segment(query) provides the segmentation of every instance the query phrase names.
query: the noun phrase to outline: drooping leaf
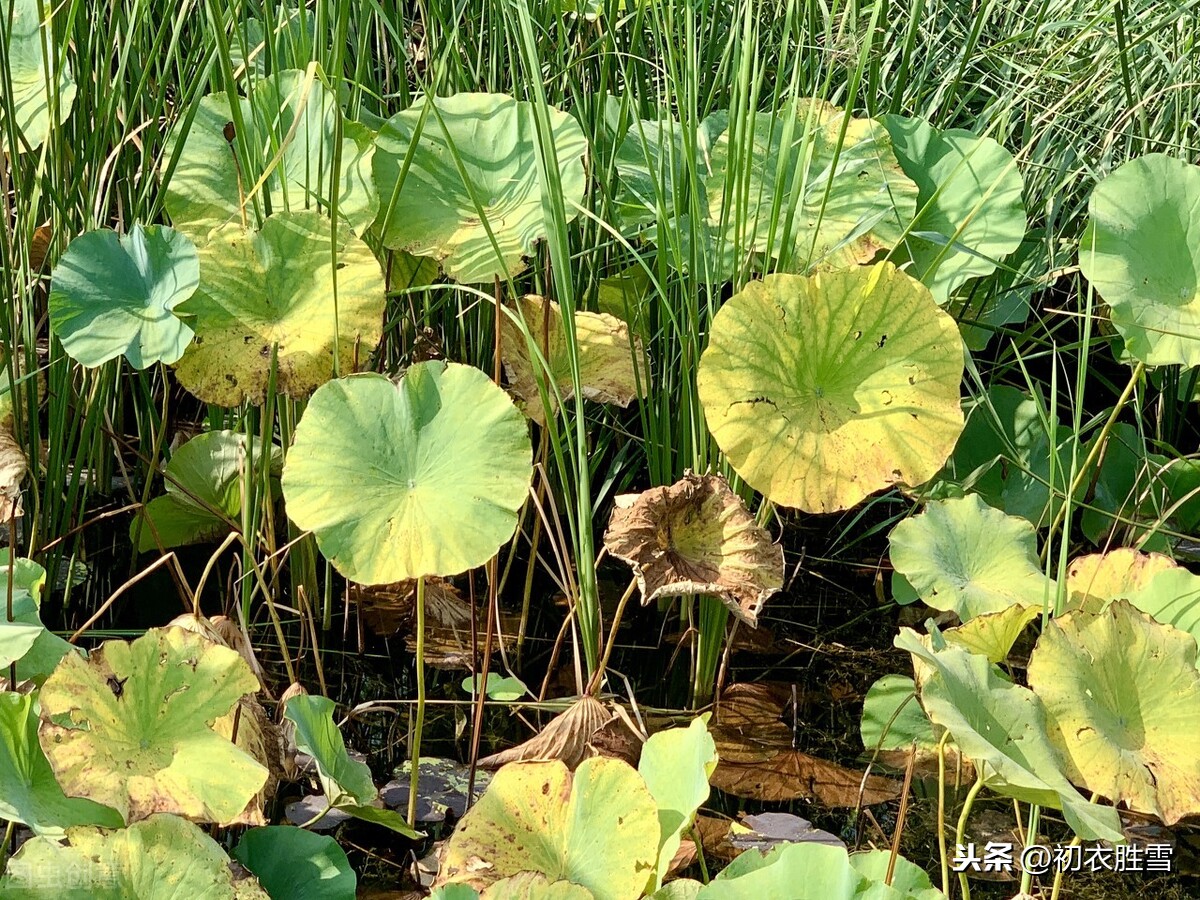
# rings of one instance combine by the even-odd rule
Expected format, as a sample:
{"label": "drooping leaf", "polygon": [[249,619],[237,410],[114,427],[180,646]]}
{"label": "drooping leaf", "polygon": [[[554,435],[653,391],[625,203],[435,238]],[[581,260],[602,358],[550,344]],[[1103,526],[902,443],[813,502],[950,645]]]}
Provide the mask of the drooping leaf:
{"label": "drooping leaf", "polygon": [[67,797],[63,792],[38,741],[38,716],[36,695],[1,692],[0,700],[0,818],[28,825],[36,834],[59,838],[67,827],[82,825],[97,825],[110,828],[119,828],[124,824],[118,812],[86,799]]}
{"label": "drooping leaf", "polygon": [[936,747],[937,739],[932,725],[916,698],[916,686],[912,678],[896,674],[884,676],[873,683],[866,694],[860,728],[861,741],[868,751],[879,750],[908,749],[916,742],[918,749],[931,750]]}
{"label": "drooping leaf", "polygon": [[269,900],[255,879],[235,874],[220,846],[197,826],[177,816],[159,814],[115,832],[85,827],[68,829],[69,846],[63,846],[48,837],[38,837],[26,842],[8,864],[5,874],[0,877],[0,893],[8,900],[177,900]]}
{"label": "drooping leaf", "polygon": [[934,475],[949,456],[964,423],[958,394],[963,365],[962,341],[952,319],[936,307],[925,287],[887,262],[874,266],[812,276],[772,275],[752,283],[725,303],[713,319],[708,346],[700,360],[697,388],[709,429],[734,468],[749,484],[775,502],[815,513],[849,508],[874,492],[896,484],[920,485]]}
{"label": "drooping leaf", "polygon": [[175,227],[202,243],[213,229],[228,226],[255,228],[266,215],[290,211],[317,210],[330,217],[335,203],[342,226],[360,234],[375,218],[379,200],[370,174],[374,147],[369,129],[343,118],[335,93],[325,86],[315,65],[308,71],[286,70],[258,80],[247,98],[237,97],[238,115],[234,115],[227,92],[215,93],[201,99],[185,137],[186,119],[171,135],[162,161],[165,170],[179,141],[183,141],[171,179],[164,185],[164,205]]}
{"label": "drooping leaf", "polygon": [[295,738],[297,749],[310,755],[315,762],[325,794],[336,805],[345,798],[363,806],[377,798],[377,792],[368,765],[349,758],[342,735],[333,719],[334,702],[326,697],[303,695],[291,698],[287,703],[285,715],[295,726]]}
{"label": "drooping leaf", "polygon": [[173,364],[179,360],[194,334],[176,314],[175,309],[193,294],[199,283],[199,262],[195,247],[187,237],[167,227],[136,224],[126,235],[107,229],[91,231],[73,240],[52,271],[49,304],[52,328],[68,355],[86,367],[96,367],[123,355],[135,369],[143,369],[159,362]]}
{"label": "drooping leaf", "polygon": [[1124,340],[1126,353],[1150,366],[1180,364],[1189,367],[1200,365],[1200,168],[1161,153],[1149,153],[1122,164],[1095,187],[1089,202],[1090,223],[1080,242],[1079,268],[1109,308],[1113,325]]}
{"label": "drooping leaf", "polygon": [[344,852],[333,838],[290,826],[271,826],[251,829],[244,834],[233,854],[234,858],[252,872],[271,897],[289,900],[352,900],[356,895],[357,878]]}
{"label": "drooping leaf", "polygon": [[524,872],[539,872],[551,881],[566,880],[587,888],[597,900],[633,900],[641,895],[654,870],[660,831],[654,799],[635,770],[622,762],[601,757],[583,761],[573,776],[561,762],[524,763],[507,766],[497,773],[484,797],[466,814],[446,845],[436,886],[462,882],[481,890],[504,878]]}
{"label": "drooping leaf", "polygon": [[[53,6],[47,7],[35,0],[12,0],[0,15],[0,38],[5,44],[4,57],[12,92],[0,111],[0,155],[16,154],[40,148],[52,128],[62,123],[69,116],[76,94],[76,85],[69,65],[54,40],[53,25],[54,15],[65,16],[66,12]],[[4,110],[11,110],[16,114],[15,128],[21,139],[15,149],[7,146],[9,127],[4,120]]]}
{"label": "drooping leaf", "polygon": [[3,548],[0,552],[0,668],[6,669],[16,662],[18,681],[42,681],[51,673],[65,654],[77,651],[69,643],[46,629],[41,619],[39,609],[47,578],[44,568],[32,560],[17,558],[10,569],[13,592],[13,619],[8,622],[6,609],[10,576],[9,551]]}
{"label": "drooping leaf", "polygon": [[[151,500],[130,527],[131,540],[136,540],[138,552],[146,552],[160,545],[168,548],[218,539],[231,530],[230,522],[240,522],[244,480],[249,466],[258,464],[259,442],[229,430],[201,433],[185,443],[174,452],[165,467],[165,494]],[[281,448],[271,445],[269,467],[276,474],[280,471],[283,456]]]}
{"label": "drooping leaf", "polygon": [[526,423],[507,396],[478,369],[455,363],[427,362],[411,366],[397,385],[375,374],[332,381],[314,394],[298,427],[281,479],[289,516],[298,527],[315,532],[320,551],[347,577],[362,584],[379,584],[431,575],[452,575],[484,564],[512,534],[532,476],[531,451]]}
{"label": "drooping leaf", "polygon": [[899,522],[889,536],[890,556],[895,569],[926,604],[936,609],[955,611],[964,622],[983,613],[1002,611],[1013,605],[1042,607],[1047,597],[1054,598],[1054,583],[1044,575],[1037,558],[1036,532],[1026,520],[1006,515],[986,505],[976,494],[958,498],[931,502],[922,514]]}
{"label": "drooping leaf", "polygon": [[683,831],[691,825],[698,809],[709,797],[709,778],[717,764],[716,746],[708,731],[706,717],[694,718],[687,728],[674,728],[651,735],[643,746],[638,769],[657,806],[660,831],[656,869],[647,892],[652,892],[661,887],[675,853],[679,850]]}
{"label": "drooping leaf", "polygon": [[1012,155],[993,139],[959,129],[937,130],[923,120],[888,114],[880,120],[892,138],[892,147],[905,173],[918,186],[917,213],[907,237],[890,258],[899,265],[911,261],[911,273],[929,287],[937,303],[945,305],[952,293],[970,279],[990,275],[1007,256],[1017,249],[1025,235],[1026,221],[1023,199],[1024,183]]}
{"label": "drooping leaf", "polygon": [[338,230],[335,243],[330,221],[316,212],[279,212],[265,221],[260,231],[246,231],[235,225],[216,230],[199,249],[201,276],[199,289],[179,310],[188,315],[197,336],[175,368],[179,379],[188,390],[206,402],[229,406],[264,400],[274,365],[277,391],[300,399],[338,373],[347,374],[364,365],[382,333],[385,299],[383,275],[370,248],[344,228]]}
{"label": "drooping leaf", "polygon": [[[448,275],[463,283],[479,283],[516,274],[524,268],[523,258],[532,255],[535,243],[546,235],[543,207],[544,186],[539,173],[538,144],[533,104],[500,94],[460,93],[453,96],[418,99],[411,108],[396,114],[383,125],[376,142],[374,176],[380,195],[380,228],[385,246],[439,259]],[[551,108],[548,113],[566,215],[573,220],[584,195],[586,140],[575,118]]]}
{"label": "drooping leaf", "polygon": [[[501,351],[511,390],[523,412],[539,425],[546,424],[546,410],[539,391],[539,382],[544,386],[552,415],[558,411],[560,394],[564,403],[574,396],[567,336],[559,304],[534,295],[528,295],[517,302],[517,310],[536,345],[537,352],[533,353],[519,324],[506,316],[501,321]],[[597,402],[625,407],[634,399],[645,396],[649,386],[649,369],[641,341],[631,337],[627,324],[608,314],[576,311],[574,315],[575,346],[577,350],[583,397]],[[548,378],[538,353],[549,365]]]}
{"label": "drooping leaf", "polygon": [[951,645],[937,651],[931,650],[913,630],[904,628],[894,642],[897,647],[908,651],[930,670],[920,689],[920,700],[931,721],[948,730],[959,747],[984,773],[985,785],[1004,795],[1026,802],[1063,810],[1067,822],[1081,839],[1119,841],[1123,838],[1116,810],[1086,802],[1064,774],[1060,758],[1047,733],[1046,711],[1036,693],[1006,680],[986,658]]}
{"label": "drooping leaf", "polygon": [[672,486],[652,488],[638,495],[617,496],[604,540],[609,553],[633,566],[645,606],[663,597],[687,595],[710,595],[720,598],[739,619],[753,627],[766,600],[783,587],[783,553],[721,476],[687,473]]}
{"label": "drooping leaf", "polygon": [[1062,755],[1069,776],[1086,789],[1132,809],[1158,815],[1168,826],[1200,810],[1200,759],[1194,751],[1200,740],[1200,673],[1196,668],[1196,640],[1172,627],[1159,624],[1127,602],[1117,600],[1101,612],[1077,610],[1053,619],[1041,636],[1029,663],[1029,684],[1045,704],[1051,739]]}
{"label": "drooping leaf", "polygon": [[86,659],[68,653],[42,688],[40,742],[63,789],[72,796],[86,797],[117,810],[130,823],[160,812],[176,813],[198,821],[231,822],[241,814],[266,782],[267,769],[211,729],[214,720],[228,713],[240,697],[258,690],[258,681],[238,653],[180,628],[152,629],[132,642],[106,641]]}

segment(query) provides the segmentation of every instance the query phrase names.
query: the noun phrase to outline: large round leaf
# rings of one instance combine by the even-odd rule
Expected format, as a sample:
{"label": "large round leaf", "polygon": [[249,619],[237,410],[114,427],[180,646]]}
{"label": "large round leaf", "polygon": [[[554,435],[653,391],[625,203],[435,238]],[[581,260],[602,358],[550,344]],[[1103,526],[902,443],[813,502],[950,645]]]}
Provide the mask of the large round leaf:
{"label": "large round leaf", "polygon": [[698,390],[709,428],[732,465],[749,484],[775,502],[815,513],[849,508],[873,492],[897,484],[920,485],[936,473],[951,452],[964,424],[959,395],[964,353],[957,326],[933,301],[925,287],[887,262],[872,266],[810,276],[772,275],[751,284],[724,304],[712,321],[708,347],[699,361]]}
{"label": "large round leaf", "polygon": [[[378,200],[371,177],[371,160],[374,150],[370,132],[362,125],[342,119],[340,143],[336,134],[342,114],[335,96],[316,75],[315,66],[312,72],[287,70],[259,79],[248,98],[238,98],[238,116],[246,133],[237,133],[228,93],[214,93],[201,100],[185,137],[182,123],[169,139],[169,151],[183,138],[176,166],[164,189],[164,204],[176,228],[199,239],[222,225],[257,225],[255,209],[263,214],[312,209],[331,215],[336,200],[338,217],[359,234],[375,218]],[[162,158],[164,167],[170,164],[171,151]]]}
{"label": "large round leaf", "polygon": [[179,311],[191,315],[196,338],[177,365],[177,376],[187,389],[204,401],[232,407],[244,401],[262,402],[275,364],[277,390],[292,397],[304,396],[338,372],[347,373],[364,364],[382,335],[385,287],[380,266],[368,246],[344,228],[338,229],[336,255],[331,221],[314,212],[273,214],[257,233],[232,226],[215,231],[200,249],[201,286]]}
{"label": "large round leaf", "polygon": [[73,828],[68,831],[69,847],[42,836],[26,842],[10,862],[0,882],[0,894],[11,900],[178,900],[267,900],[268,896],[251,876],[236,875],[220,846],[195,825],[174,816],[160,815],[113,832],[94,828]]}
{"label": "large round leaf", "polygon": [[243,836],[234,853],[235,858],[257,877],[261,885],[272,897],[290,900],[355,900],[357,879],[345,853],[333,838],[290,826],[271,826],[251,829]]}
{"label": "large round leaf", "polygon": [[588,889],[597,900],[633,900],[640,896],[654,873],[660,830],[655,802],[639,774],[624,762],[603,757],[585,760],[572,776],[563,762],[521,763],[502,767],[479,802],[468,811],[446,844],[437,884],[466,883],[480,890],[498,880],[524,872],[539,872],[551,880],[571,881]]}
{"label": "large round leaf", "polygon": [[173,310],[192,295],[199,283],[199,261],[192,241],[168,227],[135,225],[126,236],[107,229],[88,232],[73,241],[52,271],[49,305],[52,327],[69,356],[86,367],[96,367],[123,354],[136,369],[143,369],[158,362],[175,363],[183,354],[194,333]]}
{"label": "large round leaf", "polygon": [[931,502],[922,514],[899,522],[889,535],[890,557],[894,568],[926,604],[936,609],[955,611],[963,621],[981,614],[1001,611],[1015,605],[1042,607],[1047,598],[1054,599],[1054,583],[1045,576],[1038,563],[1035,530],[1026,520],[1006,515],[986,505],[976,494],[958,498]]}
{"label": "large round leaf", "polygon": [[881,119],[892,139],[892,147],[904,171],[918,186],[918,212],[904,241],[891,257],[896,263],[911,262],[910,272],[927,285],[938,303],[945,304],[954,290],[972,278],[990,275],[1005,258],[1020,246],[1026,230],[1022,177],[1011,154],[995,140],[958,129],[938,131],[923,120],[888,114]]}
{"label": "large round leaf", "polygon": [[1089,201],[1090,223],[1080,243],[1079,261],[1082,272],[1110,308],[1112,323],[1124,340],[1127,353],[1148,365],[1200,365],[1200,168],[1162,154],[1148,154],[1125,163],[1097,185]]}
{"label": "large round leaf", "polygon": [[[534,106],[502,94],[462,93],[446,98],[427,98],[387,120],[378,137],[373,171],[379,190],[383,245],[440,259],[447,274],[464,283],[490,282],[519,272],[539,239],[546,236]],[[547,109],[567,219],[573,219],[584,196],[586,140],[575,118],[555,109]]]}
{"label": "large round leaf", "polygon": [[1030,685],[1044,702],[1051,727],[1049,733],[1067,765],[1069,775],[1087,789],[1137,811],[1153,813],[1170,825],[1200,811],[1200,702],[1200,672],[1196,670],[1197,648],[1194,638],[1172,627],[1160,624],[1125,601],[1116,601],[1101,613],[1077,610],[1051,620],[1031,656],[1028,672]]}
{"label": "large round leaf", "polygon": [[28,825],[35,833],[56,837],[61,835],[63,828],[80,825],[99,825],[112,828],[122,827],[123,821],[117,812],[87,799],[67,797],[63,792],[38,741],[38,717],[36,696],[4,692],[0,696],[0,818]]}
{"label": "large round leaf", "polygon": [[893,247],[917,210],[917,187],[906,176],[892,151],[890,135],[878,121],[855,118],[823,101],[799,101],[794,115],[758,113],[749,135],[727,130],[716,142],[712,152],[712,171],[706,182],[709,219],[741,258],[756,253],[788,258],[792,269],[804,271],[822,262],[868,262],[878,250]]}
{"label": "large round leaf", "polygon": [[[11,82],[11,94],[0,109],[0,156],[11,151],[6,145],[9,128],[4,119],[6,110],[13,110],[16,118],[16,130],[22,139],[14,151],[36,150],[45,140],[52,126],[66,120],[76,96],[76,85],[65,59],[59,64],[60,53],[55,44],[52,24],[55,11],[61,16],[67,14],[52,4],[41,3],[37,0],[10,0],[0,13],[0,40],[4,40],[6,65]],[[46,94],[49,83],[52,95]]]}
{"label": "large round leaf", "polygon": [[154,629],[132,642],[107,641],[86,660],[69,653],[42,688],[40,741],[63,789],[73,796],[86,797],[116,809],[129,823],[160,812],[176,813],[198,821],[232,822],[251,803],[267,779],[267,769],[211,729],[212,722],[228,713],[241,697],[258,689],[258,683],[245,661],[234,650],[211,643],[197,634],[178,628]]}
{"label": "large round leaf", "polygon": [[289,516],[298,527],[315,532],[321,551],[345,577],[363,584],[380,584],[431,575],[453,575],[484,564],[512,534],[532,476],[531,451],[526,423],[507,395],[479,370],[465,365],[436,361],[412,365],[397,385],[375,374],[332,381],[314,394],[300,423],[283,472],[282,483]]}

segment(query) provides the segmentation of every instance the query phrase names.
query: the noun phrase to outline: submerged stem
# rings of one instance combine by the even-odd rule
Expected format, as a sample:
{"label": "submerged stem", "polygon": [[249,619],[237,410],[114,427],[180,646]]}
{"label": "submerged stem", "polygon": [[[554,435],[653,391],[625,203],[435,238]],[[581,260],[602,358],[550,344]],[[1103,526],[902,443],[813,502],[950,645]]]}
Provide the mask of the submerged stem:
{"label": "submerged stem", "polygon": [[423,575],[417,579],[416,613],[416,667],[417,701],[416,720],[412,728],[411,743],[411,764],[407,819],[409,826],[415,829],[419,778],[420,745],[424,722],[426,695],[424,661],[425,639],[425,579]]}

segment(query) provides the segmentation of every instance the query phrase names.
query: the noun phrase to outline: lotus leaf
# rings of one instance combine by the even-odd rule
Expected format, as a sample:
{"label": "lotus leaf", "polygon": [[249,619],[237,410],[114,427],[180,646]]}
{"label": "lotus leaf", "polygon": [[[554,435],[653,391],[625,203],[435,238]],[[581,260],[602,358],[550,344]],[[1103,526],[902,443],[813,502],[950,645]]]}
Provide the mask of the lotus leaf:
{"label": "lotus leaf", "polygon": [[741,259],[755,253],[783,259],[796,271],[805,271],[823,261],[869,262],[879,250],[893,247],[917,211],[917,186],[905,176],[895,156],[887,130],[875,120],[855,118],[823,101],[802,100],[795,106],[795,114],[757,114],[749,135],[727,130],[715,143],[707,189],[710,221]]}
{"label": "lotus leaf", "polygon": [[[447,274],[464,283],[480,283],[517,274],[524,266],[523,258],[533,254],[535,243],[546,235],[534,105],[502,94],[462,93],[446,98],[427,97],[389,119],[377,137],[373,173],[380,192],[380,228],[385,246],[439,259]],[[574,218],[584,197],[586,140],[575,118],[551,108],[548,112],[563,201],[569,220]]]}
{"label": "lotus leaf", "polygon": [[985,784],[1000,793],[1025,802],[1063,810],[1067,822],[1083,840],[1122,841],[1123,836],[1116,810],[1086,802],[1065,776],[1059,756],[1047,733],[1047,713],[1035,692],[1004,679],[997,667],[985,658],[953,645],[934,652],[912,629],[904,628],[893,643],[914,655],[914,662],[928,668],[920,690],[921,703],[933,723],[948,730],[961,751],[983,771]]}
{"label": "lotus leaf", "polygon": [[1194,750],[1200,742],[1200,672],[1196,670],[1197,648],[1195,640],[1175,628],[1158,623],[1125,601],[1116,601],[1101,612],[1078,610],[1053,619],[1043,633],[1029,663],[1029,683],[1045,704],[1052,740],[1062,755],[1070,777],[1091,791],[1137,811],[1153,813],[1169,825],[1200,811],[1200,759]]}
{"label": "lotus leaf", "polygon": [[479,889],[522,872],[540,872],[552,881],[567,880],[587,888],[597,900],[635,900],[654,876],[660,829],[654,798],[637,772],[622,761],[599,757],[583,761],[573,776],[561,762],[514,764],[500,770],[479,802],[467,812],[445,846],[437,886],[463,882]]}
{"label": "lotus leaf", "polygon": [[233,822],[263,787],[268,774],[264,767],[211,729],[212,722],[229,712],[242,696],[258,690],[258,681],[237,652],[179,628],[152,629],[131,643],[107,640],[87,660],[68,653],[42,688],[40,742],[61,785],[71,796],[86,797],[117,810],[130,823],[160,812],[172,812],[198,821]]}
{"label": "lotus leaf", "polygon": [[[850,854],[849,861],[851,866],[878,888],[888,884],[896,894],[898,900],[945,900],[945,895],[933,886],[927,872],[901,856],[896,856],[893,864],[891,851],[882,849]],[[870,893],[872,900],[889,895]]]}
{"label": "lotus leaf", "polygon": [[[417,788],[418,795],[416,817],[419,822],[443,822],[449,813],[460,819],[468,807],[468,788],[471,788],[471,803],[477,801],[491,781],[492,773],[476,769],[473,786],[470,767],[451,759],[423,756],[420,761]],[[395,777],[380,790],[380,797],[390,809],[407,809],[412,788],[411,760],[406,760],[394,773]]]}
{"label": "lotus leaf", "polygon": [[[508,702],[518,700],[525,696],[529,691],[528,687],[516,676],[505,677],[493,672],[489,672],[483,692],[490,701]],[[479,688],[479,676],[475,675],[464,679],[461,686],[466,693],[474,695]]]}
{"label": "lotus leaf", "polygon": [[0,654],[0,668],[6,669],[16,662],[18,680],[41,682],[51,673],[65,654],[77,651],[69,643],[45,628],[41,620],[39,610],[47,572],[32,560],[17,558],[11,569],[13,590],[13,620],[8,622],[5,608],[8,594],[9,572],[9,550],[0,550]]}
{"label": "lotus leaf", "polygon": [[302,695],[288,699],[284,715],[295,727],[295,742],[298,750],[310,755],[315,762],[327,805],[333,810],[382,826],[410,838],[420,838],[420,834],[412,829],[397,812],[373,805],[378,798],[378,793],[366,764],[353,759],[348,754],[341,734],[333,720],[334,702],[325,697]]}
{"label": "lotus leaf", "polygon": [[258,878],[260,884],[271,896],[291,900],[355,900],[357,879],[345,853],[333,838],[289,826],[274,826],[252,829],[246,832],[232,855]]}
{"label": "lotus leaf", "polygon": [[[56,46],[53,33],[53,14],[66,15],[63,11],[42,4],[37,0],[14,0],[5,5],[0,36],[5,45],[6,88],[11,85],[11,94],[3,106],[14,111],[16,131],[21,138],[15,150],[6,146],[9,129],[0,110],[0,155],[16,154],[38,148],[46,139],[52,127],[62,123],[69,116],[76,94],[76,86],[70,67]],[[47,84],[53,86],[47,95]]]}
{"label": "lotus leaf", "polygon": [[696,895],[697,900],[761,900],[768,897],[786,897],[790,900],[855,900],[866,896],[872,884],[851,866],[846,852],[843,848],[816,843],[783,844],[764,854],[754,850],[747,851],[737,858]]}
{"label": "lotus leaf", "polygon": [[363,375],[330,382],[315,393],[295,433],[281,481],[289,515],[298,527],[315,532],[321,552],[347,577],[362,584],[378,584],[431,575],[452,575],[484,564],[512,534],[532,476],[531,452],[526,423],[507,396],[482,371],[463,365],[438,361],[412,365],[397,385],[378,375]]}
{"label": "lotus leaf", "polygon": [[1075,608],[1090,600],[1102,603],[1121,598],[1127,598],[1145,588],[1158,573],[1179,568],[1169,556],[1157,553],[1143,553],[1131,548],[1119,548],[1107,552],[1078,558],[1069,563],[1067,583],[1068,604]]}
{"label": "lotus leaf", "polygon": [[487,769],[499,768],[514,762],[547,761],[560,761],[573,771],[584,759],[597,755],[591,744],[593,736],[612,719],[613,715],[606,705],[591,695],[585,694],[559,715],[554,717],[538,734],[519,745],[506,749],[480,760],[479,765]]}
{"label": "lotus leaf", "polygon": [[175,309],[192,295],[199,284],[199,264],[196,249],[187,237],[167,227],[134,225],[128,234],[120,235],[109,229],[91,231],[73,240],[52,271],[49,305],[53,330],[70,356],[85,367],[96,367],[123,354],[134,368],[143,369],[158,362],[175,363],[182,356],[194,333],[175,313]]}
{"label": "lotus leaf", "polygon": [[1028,318],[1034,293],[1053,280],[1055,270],[1052,254],[1052,245],[1048,243],[1045,229],[1032,229],[999,271],[989,278],[977,280],[950,300],[947,309],[957,319],[967,347],[972,351],[983,351],[1003,326],[1024,323]]}
{"label": "lotus leaf", "polygon": [[706,716],[694,719],[687,728],[673,728],[652,735],[643,746],[638,769],[657,806],[660,831],[656,869],[648,891],[660,889],[680,845],[683,832],[692,825],[696,813],[709,796],[709,779],[717,764],[717,753],[713,738],[708,734]]}
{"label": "lotus leaf", "polygon": [[[1021,516],[1036,526],[1044,526],[1061,506],[1061,498],[1066,495],[1070,474],[1071,452],[1074,440],[1071,429],[1059,423],[1040,401],[1011,386],[994,384],[984,396],[973,402],[967,414],[966,424],[952,456],[941,476],[977,493],[990,505],[1012,516]],[[1052,497],[1050,489],[1052,458],[1045,422],[1053,422],[1056,446],[1053,461],[1055,490]]]}
{"label": "lotus leaf", "polygon": [[[214,93],[200,100],[190,127],[182,124],[169,137],[168,151],[163,158],[164,174],[177,147],[179,155],[170,178],[164,185],[164,205],[176,228],[202,243],[215,228],[232,225],[254,228],[267,215],[288,211],[316,210],[331,216],[335,202],[339,217],[349,229],[360,234],[375,218],[379,202],[370,173],[374,149],[369,129],[343,118],[335,94],[320,81],[315,66],[310,71],[286,70],[258,80],[248,98],[237,98],[238,110],[235,116],[227,92]],[[246,133],[233,132],[239,120]]]}
{"label": "lotus leaf", "polygon": [[931,723],[916,698],[917,688],[912,678],[890,673],[873,683],[866,694],[860,728],[860,734],[864,747],[869,751],[878,750],[910,749],[915,741],[919,750],[931,750],[936,747],[937,739]]}
{"label": "lotus leaf", "polygon": [[[240,518],[246,469],[256,462],[250,458],[258,452],[258,441],[231,431],[214,431],[200,434],[180,446],[165,465],[165,495],[152,499],[131,525],[130,532],[139,552],[145,552],[160,545],[165,548],[214,540],[228,533]],[[269,466],[277,474],[282,464],[282,450],[273,444]]]}
{"label": "lotus leaf", "polygon": [[689,472],[674,485],[650,489],[638,495],[622,495],[617,498],[604,540],[609,553],[633,566],[645,606],[663,597],[703,594],[719,597],[739,619],[754,627],[765,601],[783,587],[783,551],[747,510],[744,503],[719,475],[698,476]]}
{"label": "lotus leaf", "polygon": [[[270,74],[267,69],[268,45],[274,50],[273,63],[278,70],[282,60],[285,68],[301,68],[314,58],[316,47],[316,17],[296,8],[289,8],[290,4],[280,4],[268,31],[262,20],[251,16],[244,19],[235,31],[230,43],[230,61],[236,77],[246,72],[253,73],[252,81],[260,81]],[[285,71],[280,76],[291,74]]]}
{"label": "lotus leaf", "polygon": [[7,423],[0,421],[0,521],[9,522],[14,518],[23,515],[22,492],[21,486],[28,472],[28,461],[11,428],[11,422]]}
{"label": "lotus leaf", "polygon": [[1056,588],[1039,567],[1035,531],[1026,520],[1004,514],[986,505],[977,495],[931,502],[922,514],[899,522],[889,535],[890,555],[895,571],[902,575],[926,604],[936,609],[954,611],[964,622],[979,614],[1001,611],[1015,605],[1043,607],[1048,597],[1052,602]]}
{"label": "lotus leaf", "polygon": [[891,136],[892,148],[904,172],[918,186],[917,211],[908,235],[890,258],[899,264],[911,262],[910,272],[928,286],[938,304],[945,304],[955,290],[973,278],[990,275],[1005,258],[1020,246],[1026,230],[1023,180],[1011,154],[992,138],[977,136],[961,129],[937,130],[923,120],[888,114],[880,120]]}
{"label": "lotus leaf", "polygon": [[833,834],[813,827],[810,821],[788,813],[773,813],[767,812],[754,815],[742,814],[741,822],[730,823],[728,838],[729,844],[737,850],[752,849],[768,851],[780,844],[787,843],[816,842],[844,848],[846,844]]}
{"label": "lotus leaf", "polygon": [[[517,303],[519,314],[537,348],[533,354],[521,325],[506,316],[501,322],[501,350],[505,369],[519,408],[537,424],[546,425],[546,410],[539,391],[539,382],[544,384],[551,414],[558,412],[560,395],[564,403],[573,397],[573,383],[567,337],[560,305],[531,294]],[[628,324],[610,315],[576,310],[574,314],[575,341],[583,396],[590,400],[626,407],[634,399],[645,395],[649,385],[648,363],[640,339],[631,338]],[[549,384],[539,355],[549,366]]]}
{"label": "lotus leaf", "polygon": [[773,275],[748,285],[717,311],[699,367],[698,390],[709,428],[732,465],[749,484],[775,502],[815,513],[851,508],[871,493],[896,484],[920,485],[935,474],[949,456],[964,424],[959,397],[964,351],[954,320],[936,307],[924,286],[886,262],[875,266],[813,276]]}
{"label": "lotus leaf", "polygon": [[1126,353],[1150,366],[1178,364],[1190,367],[1200,365],[1200,185],[1200,168],[1163,154],[1149,153],[1124,163],[1097,185],[1089,201],[1090,222],[1080,242],[1079,268],[1110,309],[1112,324],[1123,339]]}
{"label": "lotus leaf", "polygon": [[263,401],[274,366],[278,392],[302,398],[339,372],[348,373],[363,365],[382,334],[385,294],[382,272],[368,245],[341,228],[334,243],[330,221],[312,211],[273,214],[256,233],[232,225],[214,232],[200,249],[201,279],[199,290],[180,309],[192,317],[196,337],[176,367],[178,378],[188,390],[204,401],[227,406]]}
{"label": "lotus leaf", "polygon": [[1039,606],[1017,604],[996,612],[980,614],[961,625],[945,630],[944,635],[947,642],[987,658],[991,663],[1005,663],[1013,646],[1029,624],[1043,614]]}
{"label": "lotus leaf", "polygon": [[68,829],[69,847],[42,836],[26,842],[10,862],[5,875],[0,878],[0,893],[8,900],[180,900],[269,900],[253,878],[237,877],[221,847],[193,823],[171,815],[158,815],[115,832],[83,827]]}
{"label": "lotus leaf", "polygon": [[594,900],[596,895],[583,886],[564,880],[552,881],[542,874],[535,872],[526,872],[503,879],[491,885],[479,895],[482,900]]}
{"label": "lotus leaf", "polygon": [[118,812],[86,799],[67,797],[63,792],[38,741],[38,716],[36,696],[2,691],[0,695],[0,771],[0,818],[28,825],[36,834],[59,838],[66,827],[81,825],[98,825],[111,828],[122,827],[123,822]]}

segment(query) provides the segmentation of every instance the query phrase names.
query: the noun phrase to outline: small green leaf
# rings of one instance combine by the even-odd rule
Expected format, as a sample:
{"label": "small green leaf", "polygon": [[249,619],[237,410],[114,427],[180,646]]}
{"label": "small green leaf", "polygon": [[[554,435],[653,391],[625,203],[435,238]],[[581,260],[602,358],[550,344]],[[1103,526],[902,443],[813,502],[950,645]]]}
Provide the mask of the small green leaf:
{"label": "small green leaf", "polygon": [[256,876],[264,889],[274,898],[290,900],[352,900],[356,895],[357,879],[345,853],[333,838],[290,826],[272,826],[249,829],[242,838],[232,855]]}
{"label": "small green leaf", "polygon": [[[529,691],[526,685],[516,676],[504,677],[489,671],[484,692],[490,700],[504,702],[517,700],[527,695]],[[461,685],[464,692],[472,694],[478,691],[479,675],[473,675],[463,680]]]}
{"label": "small green leaf", "polygon": [[295,737],[297,749],[310,755],[316,764],[325,795],[336,805],[345,797],[361,805],[366,805],[377,798],[377,792],[368,765],[349,758],[343,738],[333,719],[334,701],[320,696],[303,695],[289,699],[284,716],[296,725]]}

